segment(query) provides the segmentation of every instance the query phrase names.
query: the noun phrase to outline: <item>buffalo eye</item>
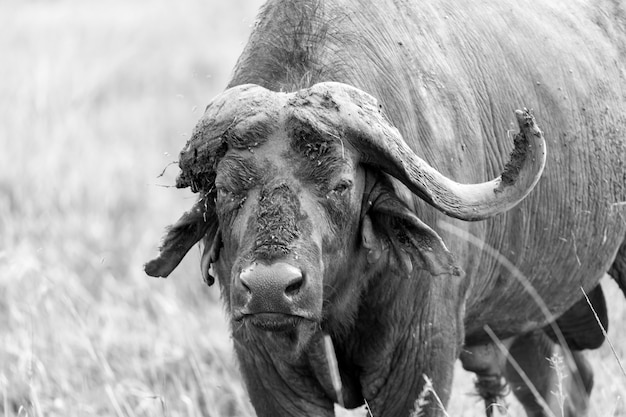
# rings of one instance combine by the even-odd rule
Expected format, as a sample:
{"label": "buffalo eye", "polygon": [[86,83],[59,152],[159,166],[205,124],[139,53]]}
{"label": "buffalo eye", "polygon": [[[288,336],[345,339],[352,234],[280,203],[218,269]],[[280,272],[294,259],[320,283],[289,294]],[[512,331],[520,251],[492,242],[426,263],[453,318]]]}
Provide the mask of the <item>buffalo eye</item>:
{"label": "buffalo eye", "polygon": [[234,191],[227,187],[219,185],[216,185],[216,204],[219,204],[223,210],[227,211],[231,211],[239,209],[245,202],[247,197],[245,192]]}
{"label": "buffalo eye", "polygon": [[341,180],[335,185],[331,191],[330,190],[329,196],[343,196],[349,191],[352,186],[352,182],[349,180]]}
{"label": "buffalo eye", "polygon": [[216,186],[217,194],[215,199],[215,203],[217,206],[219,211],[224,214],[227,213],[234,213],[241,208],[246,201],[247,197],[246,192],[231,191],[230,189],[224,187]]}
{"label": "buffalo eye", "polygon": [[222,186],[218,186],[216,187],[217,193],[217,198],[220,199],[227,199],[232,196],[233,193],[229,190],[226,188]]}

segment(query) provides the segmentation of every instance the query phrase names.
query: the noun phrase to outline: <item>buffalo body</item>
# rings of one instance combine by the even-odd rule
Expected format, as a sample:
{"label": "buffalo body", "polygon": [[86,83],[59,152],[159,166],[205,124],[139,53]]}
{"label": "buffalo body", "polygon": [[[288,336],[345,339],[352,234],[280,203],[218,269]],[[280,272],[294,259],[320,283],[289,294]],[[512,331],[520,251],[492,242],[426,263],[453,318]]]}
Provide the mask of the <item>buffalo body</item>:
{"label": "buffalo body", "polygon": [[[190,247],[201,239],[205,247],[201,269],[208,283],[216,276],[232,317],[233,340],[250,396],[259,416],[332,415],[333,403],[341,400],[349,408],[367,400],[374,416],[408,415],[424,388],[425,374],[445,404],[452,384],[452,369],[457,358],[479,375],[479,383],[504,375],[516,382],[493,344],[494,337],[503,340],[534,380],[548,403],[527,396],[521,387],[520,398],[530,415],[549,405],[551,387],[541,388],[550,371],[541,362],[556,340],[574,349],[573,362],[579,363],[583,391],[590,389],[590,372],[576,351],[596,346],[604,340],[585,301],[581,287],[603,316],[604,300],[597,283],[606,272],[624,280],[624,250],[617,254],[626,236],[626,9],[620,0],[554,0],[550,1],[270,0],[263,8],[227,90],[210,104],[181,156],[179,185],[201,192],[201,201],[170,230],[159,257],[147,265],[148,274],[167,276]],[[490,198],[525,175],[525,169],[535,172],[514,204],[472,215],[472,209],[440,196],[429,171],[413,168],[421,159],[405,155],[405,146],[443,176],[464,184],[483,184],[503,173],[496,188],[479,192]],[[545,137],[547,160],[539,182],[540,167],[515,162],[512,138],[518,130],[514,109],[530,107]],[[322,336],[329,335],[335,347],[342,384],[340,395],[330,376]],[[440,411],[432,400],[423,415],[439,415]],[[498,396],[498,387],[480,391],[489,400]],[[561,332],[547,326],[560,316]],[[521,153],[532,160],[542,153]],[[474,190],[461,193],[474,201]]]}

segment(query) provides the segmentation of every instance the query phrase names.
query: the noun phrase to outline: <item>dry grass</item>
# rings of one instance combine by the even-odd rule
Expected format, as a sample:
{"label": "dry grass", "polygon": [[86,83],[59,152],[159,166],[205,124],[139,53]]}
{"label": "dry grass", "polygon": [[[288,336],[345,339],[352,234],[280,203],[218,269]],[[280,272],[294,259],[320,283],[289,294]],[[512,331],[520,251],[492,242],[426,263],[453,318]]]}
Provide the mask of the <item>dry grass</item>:
{"label": "dry grass", "polygon": [[[593,366],[595,377],[589,412],[589,417],[621,417],[626,416],[626,405],[625,401],[626,385],[626,379],[621,370],[618,360],[624,361],[626,357],[626,339],[622,330],[626,315],[626,303],[621,292],[615,283],[607,277],[602,281],[609,308],[609,319],[610,323],[608,336],[615,348],[614,353],[607,342],[597,350],[586,352],[586,356]],[[484,405],[472,392],[471,381],[473,377],[458,365],[457,369],[454,396],[448,411],[451,416],[468,417],[481,416]],[[510,406],[508,412],[502,415],[510,417],[520,417],[525,416],[522,409],[511,394],[506,399]],[[554,358],[546,358],[546,364],[550,366]],[[562,387],[558,384],[552,389],[557,393]],[[562,383],[568,381],[558,381]]]}
{"label": "dry grass", "polygon": [[[168,281],[146,278],[140,266],[155,253],[162,228],[191,205],[192,195],[164,186],[173,184],[176,168],[167,169],[163,178],[156,177],[176,156],[209,99],[223,89],[251,25],[260,0],[201,1],[117,0],[104,2],[65,0],[53,1],[0,1],[0,47],[3,53],[0,83],[0,168],[0,409],[8,416],[252,416],[234,361],[217,288],[206,288],[199,277],[197,252],[192,253]],[[626,416],[622,397],[626,384],[608,347],[591,354],[597,373],[592,416]],[[454,400],[448,409],[451,416],[481,415],[483,404],[471,395],[471,376],[459,371]],[[613,324],[610,334],[618,354],[624,359],[624,336],[616,333],[624,321],[624,302],[615,287],[608,282]]]}
{"label": "dry grass", "polygon": [[205,288],[197,276],[198,254],[192,255],[169,280],[154,280],[142,274],[142,264],[154,254],[164,225],[172,222],[191,202],[192,195],[159,186],[172,184],[177,169],[169,169],[163,178],[156,177],[176,156],[209,99],[223,88],[255,15],[248,1],[208,2],[112,1],[0,2],[0,43],[4,55],[0,94],[0,137],[2,141],[0,190],[0,402],[7,416],[83,416],[94,415],[139,416],[250,415],[233,359],[217,290]]}

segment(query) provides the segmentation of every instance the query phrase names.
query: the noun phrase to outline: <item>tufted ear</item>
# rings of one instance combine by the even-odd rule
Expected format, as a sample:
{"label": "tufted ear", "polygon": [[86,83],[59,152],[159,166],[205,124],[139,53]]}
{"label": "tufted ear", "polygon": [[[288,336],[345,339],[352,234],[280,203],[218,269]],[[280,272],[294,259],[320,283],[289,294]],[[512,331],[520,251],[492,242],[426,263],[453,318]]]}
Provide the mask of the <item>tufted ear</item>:
{"label": "tufted ear", "polygon": [[379,252],[387,249],[386,243],[390,250],[390,260],[398,268],[408,275],[412,272],[413,268],[424,269],[435,275],[447,274],[461,276],[461,269],[455,265],[454,255],[449,252],[440,236],[413,213],[396,195],[389,184],[384,181],[378,181],[370,191],[367,203],[369,207],[362,223],[362,244],[369,249],[368,262],[377,261],[380,256],[373,256]]}
{"label": "tufted ear", "polygon": [[[218,224],[217,217],[212,207],[207,202],[206,197],[203,197],[173,225],[167,228],[158,256],[144,265],[144,269],[147,274],[154,277],[167,277],[178,265],[191,247],[211,231],[217,233],[218,229],[217,224]],[[213,242],[212,236],[208,241]]]}

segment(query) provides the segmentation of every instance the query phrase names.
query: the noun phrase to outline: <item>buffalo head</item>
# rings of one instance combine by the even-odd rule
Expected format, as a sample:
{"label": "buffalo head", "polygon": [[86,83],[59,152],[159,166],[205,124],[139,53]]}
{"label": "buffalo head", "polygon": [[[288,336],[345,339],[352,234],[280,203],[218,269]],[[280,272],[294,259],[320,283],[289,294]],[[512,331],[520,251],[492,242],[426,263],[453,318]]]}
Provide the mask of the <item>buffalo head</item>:
{"label": "buffalo head", "polygon": [[434,275],[461,273],[438,233],[422,222],[396,194],[388,174],[404,183],[412,192],[442,212],[461,219],[478,220],[505,211],[523,199],[536,183],[543,169],[545,143],[529,115],[518,114],[521,130],[512,159],[501,177],[482,184],[460,184],[450,180],[419,158],[385,117],[376,99],[360,90],[340,83],[324,83],[293,93],[277,93],[255,85],[243,85],[227,90],[212,101],[179,158],[181,171],[176,187],[190,187],[201,195],[199,201],[167,233],[159,256],[145,266],[148,275],[166,277],[196,241],[204,244],[201,266],[204,279],[210,284],[216,275],[230,309],[234,330],[286,342],[297,352],[319,328],[348,322],[356,313],[359,295],[373,274],[384,269],[408,275],[414,268],[427,270]]}

